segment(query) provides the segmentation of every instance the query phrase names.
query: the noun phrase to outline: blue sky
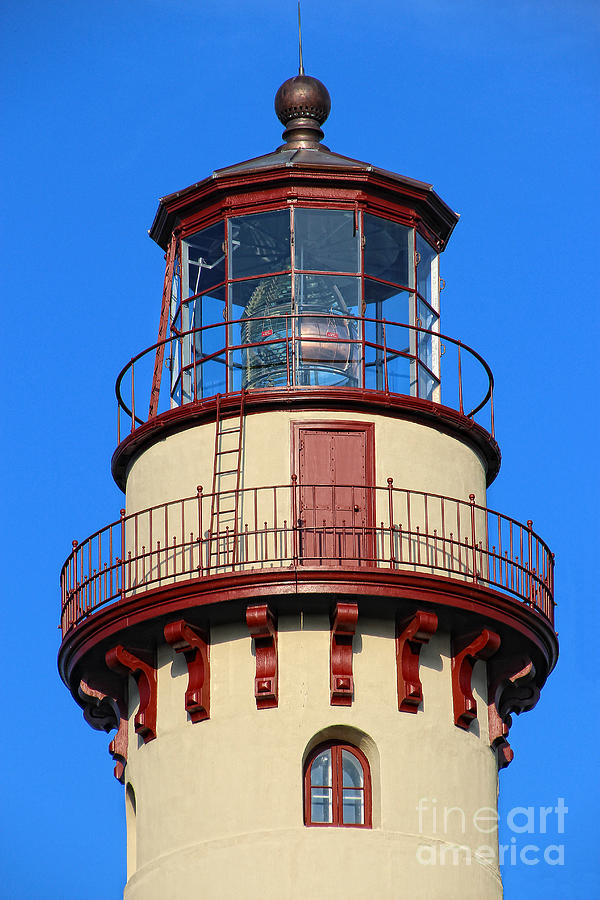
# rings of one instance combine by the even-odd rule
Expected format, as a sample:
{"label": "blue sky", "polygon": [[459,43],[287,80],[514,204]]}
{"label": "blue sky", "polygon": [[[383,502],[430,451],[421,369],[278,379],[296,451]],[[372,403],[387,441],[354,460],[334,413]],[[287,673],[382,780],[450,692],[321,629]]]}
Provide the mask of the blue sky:
{"label": "blue sky", "polygon": [[[5,644],[0,869],[3,896],[22,900],[119,898],[125,878],[123,801],[107,752],[107,737],[88,728],[57,676],[58,574],[74,536],[80,539],[115,518],[123,500],[108,471],[115,440],[114,378],[128,358],[156,339],[164,256],[147,236],[158,197],[197,181],[215,169],[276,148],[282,132],[271,107],[278,84],[296,71],[295,3],[171,0],[5,2],[1,5],[4,160],[2,294],[5,319],[2,548],[6,551],[2,624]],[[598,884],[597,670],[599,620],[594,560],[598,555],[597,299],[596,232],[600,7],[595,2],[442,0],[353,2],[304,0],[303,23],[305,69],[327,83],[333,101],[324,142],[337,151],[428,182],[462,215],[443,260],[442,329],[475,347],[491,364],[496,380],[497,434],[504,458],[499,478],[489,491],[488,504],[535,526],[556,553],[556,598],[561,657],[536,709],[516,720],[510,735],[516,760],[500,777],[500,809],[504,820],[513,807],[568,805],[564,834],[532,835],[533,844],[564,843],[565,866],[510,864],[504,868],[506,898],[592,897]],[[512,832],[505,826],[500,839],[509,845]]]}

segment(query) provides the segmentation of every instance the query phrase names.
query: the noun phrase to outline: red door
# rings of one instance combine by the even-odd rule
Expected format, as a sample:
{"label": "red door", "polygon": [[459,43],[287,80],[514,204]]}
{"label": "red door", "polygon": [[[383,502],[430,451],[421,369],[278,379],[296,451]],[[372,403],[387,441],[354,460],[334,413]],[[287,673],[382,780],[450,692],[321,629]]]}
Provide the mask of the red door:
{"label": "red door", "polygon": [[306,426],[297,425],[299,493],[300,557],[305,565],[350,565],[369,564],[373,559],[373,538],[372,491],[368,490],[372,483],[372,426]]}

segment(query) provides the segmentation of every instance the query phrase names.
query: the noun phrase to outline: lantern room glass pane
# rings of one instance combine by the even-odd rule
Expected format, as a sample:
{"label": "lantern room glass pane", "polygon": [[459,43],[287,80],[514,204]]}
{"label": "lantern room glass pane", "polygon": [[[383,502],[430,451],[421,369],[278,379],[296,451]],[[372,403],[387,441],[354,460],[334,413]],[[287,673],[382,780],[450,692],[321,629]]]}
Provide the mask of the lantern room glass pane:
{"label": "lantern room glass pane", "polygon": [[410,352],[412,331],[407,325],[411,320],[411,310],[414,304],[414,294],[365,278],[365,388],[377,390],[385,390],[387,374],[387,389],[399,393],[410,393]]}
{"label": "lantern room glass pane", "polygon": [[225,238],[224,223],[220,222],[182,240],[182,270],[183,298],[194,296],[211,288],[225,280],[225,253],[224,242]]}
{"label": "lantern room glass pane", "polygon": [[307,208],[296,208],[294,212],[294,229],[295,269],[331,272],[358,273],[360,268],[360,239],[357,216],[354,211]]}
{"label": "lantern room glass pane", "polygon": [[229,344],[231,348],[229,358],[231,390],[277,387],[287,385],[290,372],[290,355],[291,351],[289,338],[292,329],[291,314],[291,275],[282,275],[230,283],[231,313],[232,320],[229,326]]}
{"label": "lantern room glass pane", "polygon": [[295,280],[295,343],[296,383],[305,386],[340,386],[357,387],[360,383],[362,344],[361,325],[357,320],[360,298],[360,279],[356,277],[321,275],[296,275]]}
{"label": "lantern room glass pane", "polygon": [[385,319],[388,321],[409,324],[411,320],[411,305],[414,301],[414,294],[399,289],[395,287],[365,278],[364,283],[365,316],[369,318]]}
{"label": "lantern room glass pane", "polygon": [[231,218],[229,222],[229,277],[238,278],[276,272],[288,271],[291,267],[290,244],[290,209],[282,209],[263,213]]}
{"label": "lantern room glass pane", "polygon": [[371,214],[364,214],[365,241],[364,258],[364,268],[365,274],[396,284],[410,287],[413,286],[411,259],[412,229],[402,225]]}
{"label": "lantern room glass pane", "polygon": [[440,384],[439,379],[433,377],[429,371],[420,363],[418,363],[418,396],[423,399],[432,400],[434,399],[434,391]]}
{"label": "lantern room glass pane", "polygon": [[416,239],[417,261],[417,290],[422,297],[430,303],[432,302],[432,263],[437,254],[435,250],[417,233]]}
{"label": "lantern room glass pane", "polygon": [[171,366],[173,401],[177,404],[224,392],[226,383],[225,346],[225,325],[223,313],[225,308],[225,286],[223,285],[199,297],[182,302],[176,326],[181,333],[181,337],[171,342],[174,350]]}
{"label": "lantern room glass pane", "polygon": [[234,319],[252,317],[286,315],[291,312],[291,275],[281,275],[264,278],[246,280],[229,284],[230,304],[230,317]]}

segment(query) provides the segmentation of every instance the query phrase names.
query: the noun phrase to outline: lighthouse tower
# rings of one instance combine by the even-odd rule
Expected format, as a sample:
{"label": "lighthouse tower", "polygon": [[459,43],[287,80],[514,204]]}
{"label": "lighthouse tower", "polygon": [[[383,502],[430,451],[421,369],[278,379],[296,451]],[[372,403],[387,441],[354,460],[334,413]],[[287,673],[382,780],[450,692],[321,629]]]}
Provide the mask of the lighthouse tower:
{"label": "lighthouse tower", "polygon": [[150,233],[166,257],[158,340],[132,358],[117,377],[119,432],[111,470],[126,499],[116,520],[74,545],[62,571],[60,674],[91,726],[115,733],[109,746],[125,796],[127,828],[127,900],[170,898],[340,898],[458,897],[478,900],[502,897],[496,821],[498,773],[514,756],[507,740],[511,714],[531,708],[556,660],[552,553],[531,526],[486,506],[486,489],[499,472],[500,451],[494,436],[492,372],[478,351],[442,331],[439,259],[459,218],[429,185],[335,153],[321,143],[331,98],[320,80],[301,74],[283,83],[274,99],[285,142],[271,153],[224,169],[161,200]]}

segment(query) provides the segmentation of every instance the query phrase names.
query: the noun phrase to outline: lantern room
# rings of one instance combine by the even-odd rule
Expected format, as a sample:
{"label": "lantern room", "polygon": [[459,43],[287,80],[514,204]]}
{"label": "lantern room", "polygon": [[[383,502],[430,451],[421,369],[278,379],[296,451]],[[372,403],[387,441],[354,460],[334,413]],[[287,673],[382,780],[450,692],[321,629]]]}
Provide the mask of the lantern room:
{"label": "lantern room", "polygon": [[[234,392],[302,388],[374,390],[441,403],[441,357],[447,348],[440,336],[439,257],[458,218],[427,185],[330,152],[321,142],[321,128],[331,105],[325,86],[316,79],[302,74],[286,81],[276,95],[275,109],[284,126],[286,142],[273,153],[218,171],[204,181],[162,199],[150,234],[168,253],[162,324],[153,392],[167,394],[161,356],[169,369],[168,394],[171,408]],[[486,395],[485,372],[479,399]]]}
{"label": "lantern room", "polygon": [[434,400],[439,387],[439,300],[438,253],[413,227],[357,208],[287,205],[282,208],[226,218],[182,238],[179,261],[173,279],[170,329],[178,336],[171,359],[171,397],[175,404],[242,389],[314,386],[384,389],[385,380],[392,391]]}

